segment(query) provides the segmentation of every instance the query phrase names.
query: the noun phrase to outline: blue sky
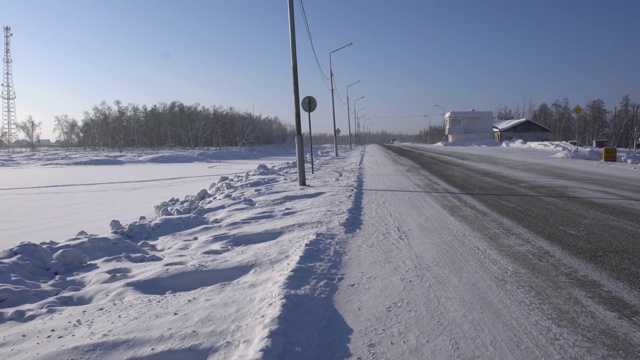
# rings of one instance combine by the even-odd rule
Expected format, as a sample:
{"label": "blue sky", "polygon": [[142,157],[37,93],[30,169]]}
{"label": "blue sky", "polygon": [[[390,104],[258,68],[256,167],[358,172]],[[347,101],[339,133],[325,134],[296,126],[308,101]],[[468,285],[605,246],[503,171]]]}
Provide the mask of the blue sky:
{"label": "blue sky", "polygon": [[[568,97],[572,106],[601,98],[611,110],[626,93],[636,102],[640,102],[640,20],[640,1],[543,0],[529,1],[511,0],[453,1],[305,0],[304,4],[318,58],[325,75],[329,76],[329,53],[352,41],[354,45],[334,53],[332,59],[336,85],[336,126],[347,132],[346,85],[361,80],[349,89],[350,100],[365,96],[357,105],[373,130],[414,133],[426,127],[429,120],[438,125],[442,121],[440,104],[447,110],[496,110],[501,104],[514,108]],[[11,46],[18,121],[24,121],[28,115],[43,123],[43,138],[53,138],[53,116],[66,114],[81,121],[83,113],[104,100],[149,105],[176,100],[189,104],[229,107],[277,117],[290,124],[294,121],[287,0],[2,0],[1,23],[12,27]],[[330,83],[320,75],[307,37],[299,1],[295,0],[300,96],[313,95],[318,101],[318,109],[312,114],[313,132],[332,132]],[[307,116],[303,111],[303,132],[307,132]]]}

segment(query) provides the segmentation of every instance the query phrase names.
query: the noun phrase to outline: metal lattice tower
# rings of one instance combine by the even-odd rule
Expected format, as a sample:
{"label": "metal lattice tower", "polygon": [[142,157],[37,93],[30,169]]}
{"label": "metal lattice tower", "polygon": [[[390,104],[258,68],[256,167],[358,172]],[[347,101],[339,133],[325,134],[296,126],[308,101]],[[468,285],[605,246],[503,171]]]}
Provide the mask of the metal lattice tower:
{"label": "metal lattice tower", "polygon": [[13,86],[12,61],[10,51],[10,39],[12,35],[10,26],[4,26],[5,47],[3,62],[4,63],[3,72],[2,95],[2,124],[6,133],[5,141],[8,146],[15,140],[17,139],[17,122],[15,102],[15,92]]}

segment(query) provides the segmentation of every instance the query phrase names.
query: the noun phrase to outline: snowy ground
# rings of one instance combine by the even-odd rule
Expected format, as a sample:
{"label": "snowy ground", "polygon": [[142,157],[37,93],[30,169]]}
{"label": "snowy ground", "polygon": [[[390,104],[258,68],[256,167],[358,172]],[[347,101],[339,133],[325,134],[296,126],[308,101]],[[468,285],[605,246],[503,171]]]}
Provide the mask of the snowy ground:
{"label": "snowy ground", "polygon": [[138,220],[140,216],[153,217],[154,211],[153,206],[172,197],[181,198],[203,188],[208,188],[213,178],[228,176],[254,168],[260,164],[273,165],[292,160],[294,156],[289,148],[264,148],[251,151],[227,150],[190,152],[182,151],[111,153],[89,153],[73,151],[42,151],[37,153],[25,152],[14,154],[0,152],[0,212],[3,216],[0,220],[1,235],[0,240],[0,249],[16,245],[24,241],[36,243],[52,240],[58,241],[74,236],[81,230],[89,233],[104,234],[110,231],[109,222],[114,219],[127,223]]}
{"label": "snowy ground", "polygon": [[[124,154],[57,153],[53,154],[0,154],[0,200],[3,213],[11,215],[2,220],[0,275],[0,358],[29,359],[167,359],[344,358],[368,350],[346,342],[362,322],[340,314],[333,301],[335,295],[342,307],[358,300],[338,286],[343,278],[342,259],[349,256],[347,242],[355,232],[393,235],[393,229],[379,229],[384,211],[373,212],[363,224],[362,205],[363,160],[368,154],[366,148],[341,149],[340,157],[333,157],[330,146],[316,151],[316,175],[307,170],[307,187],[298,186],[293,150],[183,152]],[[451,151],[501,151],[506,156],[560,157],[595,160],[579,164],[604,169],[615,166],[620,171],[637,171],[638,158],[620,151],[618,164],[598,162],[598,150],[583,148],[579,153],[564,144],[512,142],[501,146],[450,146]],[[308,331],[330,331],[332,335],[323,337],[331,343],[315,343]],[[394,354],[393,343],[376,341],[376,352]],[[386,276],[389,283],[398,281],[397,275],[379,268],[372,276]],[[434,295],[440,303],[455,300],[454,293]],[[461,304],[464,313],[474,314],[474,304]],[[369,329],[371,338],[386,336],[378,330]],[[365,278],[352,275],[364,269],[351,269],[349,280]],[[399,302],[389,311],[398,311],[403,304]],[[356,287],[363,284],[351,282],[345,286]],[[392,174],[402,183],[403,174]]]}

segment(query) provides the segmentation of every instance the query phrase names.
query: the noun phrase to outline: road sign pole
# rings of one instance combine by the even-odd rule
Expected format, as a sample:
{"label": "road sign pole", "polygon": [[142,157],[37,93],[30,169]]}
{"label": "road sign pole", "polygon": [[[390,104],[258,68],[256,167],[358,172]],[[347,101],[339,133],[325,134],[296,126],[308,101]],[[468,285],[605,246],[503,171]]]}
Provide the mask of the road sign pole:
{"label": "road sign pole", "polygon": [[576,115],[576,123],[575,121],[576,127],[576,153],[579,149],[579,127],[578,118],[579,114],[584,110],[578,105],[576,105],[572,110]]}
{"label": "road sign pole", "polygon": [[310,146],[310,151],[311,167],[312,175],[314,172],[313,148],[312,141],[311,118],[311,113],[315,110],[317,106],[317,102],[315,98],[311,96],[307,96],[303,98],[301,105],[304,111],[308,113],[309,128]]}
{"label": "road sign pole", "polygon": [[309,133],[310,140],[309,138],[310,146],[310,152],[311,170],[312,174],[314,174],[314,168],[313,149],[312,137],[311,122],[311,112],[308,112]]}

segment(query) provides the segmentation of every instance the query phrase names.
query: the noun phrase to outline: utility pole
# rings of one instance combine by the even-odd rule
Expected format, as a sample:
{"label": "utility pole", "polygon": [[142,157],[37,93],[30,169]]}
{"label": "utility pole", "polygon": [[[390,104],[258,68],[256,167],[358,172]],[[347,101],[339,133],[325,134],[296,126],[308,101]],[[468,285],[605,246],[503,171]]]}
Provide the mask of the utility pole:
{"label": "utility pole", "polygon": [[290,31],[291,57],[293,82],[294,102],[294,106],[296,134],[295,137],[298,180],[300,186],[306,186],[306,182],[304,160],[303,138],[302,134],[299,93],[298,77],[297,56],[295,30],[294,11],[293,0],[288,0],[289,23]]}
{"label": "utility pole", "polygon": [[349,46],[353,45],[352,41],[351,43],[350,43],[330,52],[330,68],[331,88],[332,106],[333,122],[334,140],[335,156],[338,157],[338,134],[336,126],[335,114],[334,91],[334,77],[332,69],[332,54],[336,52]]}
{"label": "utility pole", "polygon": [[5,48],[3,61],[4,65],[3,70],[2,97],[3,112],[2,113],[2,124],[5,128],[6,132],[6,140],[7,146],[10,146],[13,141],[17,139],[17,121],[15,103],[15,92],[13,86],[12,61],[10,51],[10,39],[12,35],[10,26],[4,26],[5,44]]}
{"label": "utility pole", "polygon": [[[357,81],[351,84],[346,87],[347,97],[347,112],[348,116],[349,132],[349,141],[350,149],[352,149],[352,139],[351,130],[350,115],[349,102],[350,104],[349,97],[349,87],[354,85],[360,82],[360,80]],[[356,141],[356,147],[357,145],[357,139]],[[355,131],[355,127],[354,125],[354,129]]]}

